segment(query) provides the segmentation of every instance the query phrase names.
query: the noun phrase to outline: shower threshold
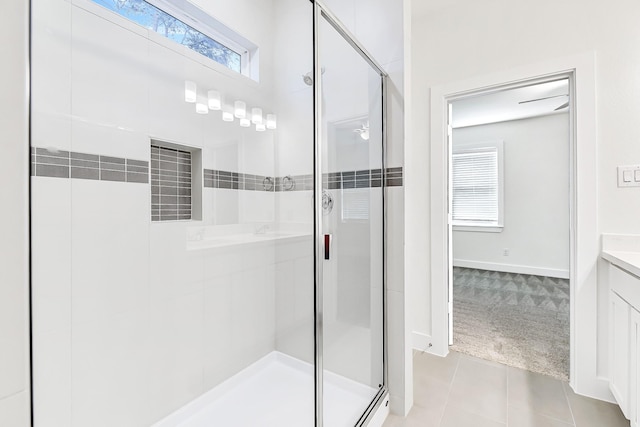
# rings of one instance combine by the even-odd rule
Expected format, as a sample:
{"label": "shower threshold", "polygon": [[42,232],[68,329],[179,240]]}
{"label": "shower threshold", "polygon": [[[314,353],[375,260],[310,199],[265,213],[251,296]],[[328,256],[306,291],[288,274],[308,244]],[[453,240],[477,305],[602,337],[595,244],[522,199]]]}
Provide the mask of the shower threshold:
{"label": "shower threshold", "polygon": [[[273,351],[232,377],[176,411],[157,423],[152,427],[208,427],[212,426],[241,427],[251,426],[272,427],[294,426],[299,427],[314,427],[314,378],[312,365],[279,352]],[[325,370],[324,377],[324,425],[334,427],[352,427],[378,390]]]}

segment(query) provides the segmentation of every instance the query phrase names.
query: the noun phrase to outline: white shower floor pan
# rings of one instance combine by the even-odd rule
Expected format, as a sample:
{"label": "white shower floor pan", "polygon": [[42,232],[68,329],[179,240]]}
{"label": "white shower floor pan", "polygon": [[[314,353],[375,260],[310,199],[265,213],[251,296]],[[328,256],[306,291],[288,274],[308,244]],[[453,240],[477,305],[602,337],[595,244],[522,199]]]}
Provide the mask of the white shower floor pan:
{"label": "white shower floor pan", "polygon": [[[307,363],[278,352],[274,351],[154,425],[154,427],[314,427],[314,385],[313,366]],[[375,394],[377,390],[333,373],[324,371],[324,425],[328,427],[352,427]]]}

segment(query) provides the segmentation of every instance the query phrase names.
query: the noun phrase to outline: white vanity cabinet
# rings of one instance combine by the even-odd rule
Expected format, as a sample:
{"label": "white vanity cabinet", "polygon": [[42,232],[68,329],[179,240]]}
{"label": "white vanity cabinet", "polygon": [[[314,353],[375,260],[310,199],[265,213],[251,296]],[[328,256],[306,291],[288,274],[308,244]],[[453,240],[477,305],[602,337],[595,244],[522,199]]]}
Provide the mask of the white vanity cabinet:
{"label": "white vanity cabinet", "polygon": [[631,311],[630,326],[630,342],[631,348],[630,357],[631,355],[630,364],[630,402],[629,400],[631,427],[640,427],[640,312],[632,309]]}
{"label": "white vanity cabinet", "polygon": [[612,291],[610,297],[610,351],[609,356],[611,364],[610,375],[610,388],[619,406],[626,417],[630,418],[629,410],[630,394],[630,367],[630,337],[631,309],[628,303],[622,299],[619,295]]}
{"label": "white vanity cabinet", "polygon": [[631,427],[640,427],[640,286],[640,277],[618,267],[612,262],[609,270],[610,288],[611,286],[609,306],[610,310],[610,388],[624,415],[631,420]]}

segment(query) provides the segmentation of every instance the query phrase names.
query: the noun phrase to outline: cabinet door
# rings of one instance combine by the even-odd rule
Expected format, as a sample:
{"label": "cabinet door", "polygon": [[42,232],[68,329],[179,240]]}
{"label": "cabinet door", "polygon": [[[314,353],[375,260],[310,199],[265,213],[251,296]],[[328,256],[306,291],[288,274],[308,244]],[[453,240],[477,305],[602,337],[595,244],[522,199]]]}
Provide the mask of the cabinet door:
{"label": "cabinet door", "polygon": [[631,427],[640,427],[640,312],[631,309],[630,336],[630,353],[631,357],[630,364],[631,371],[630,398],[630,403]]}
{"label": "cabinet door", "polygon": [[615,293],[611,291],[610,296],[610,363],[611,374],[610,388],[625,417],[630,418],[629,407],[630,363],[629,365],[630,353],[630,306]]}

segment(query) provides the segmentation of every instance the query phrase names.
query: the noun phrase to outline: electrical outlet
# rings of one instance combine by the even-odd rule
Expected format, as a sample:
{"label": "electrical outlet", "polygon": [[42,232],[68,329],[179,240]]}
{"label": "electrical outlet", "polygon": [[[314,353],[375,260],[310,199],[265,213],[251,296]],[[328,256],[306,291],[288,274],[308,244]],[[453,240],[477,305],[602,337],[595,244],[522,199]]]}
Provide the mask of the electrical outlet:
{"label": "electrical outlet", "polygon": [[503,251],[503,256],[509,256],[510,251],[509,248],[504,248]]}

